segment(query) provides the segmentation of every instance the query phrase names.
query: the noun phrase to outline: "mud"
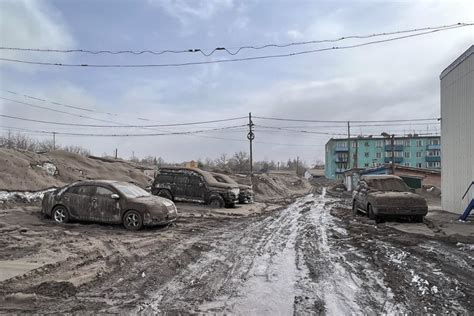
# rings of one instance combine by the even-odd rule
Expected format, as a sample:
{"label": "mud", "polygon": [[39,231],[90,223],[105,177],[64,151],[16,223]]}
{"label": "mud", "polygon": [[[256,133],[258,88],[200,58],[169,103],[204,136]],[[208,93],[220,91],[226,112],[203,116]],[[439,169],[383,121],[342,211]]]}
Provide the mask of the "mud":
{"label": "mud", "polygon": [[[72,313],[76,312],[140,314],[161,313],[178,314],[201,313],[258,314],[295,314],[318,313],[334,315],[346,314],[447,313],[466,314],[473,313],[474,277],[474,240],[466,240],[462,243],[451,241],[435,233],[431,237],[397,230],[388,224],[376,225],[365,217],[352,218],[347,200],[326,196],[324,189],[319,194],[304,196],[285,208],[265,204],[259,212],[238,216],[229,213],[217,215],[197,208],[189,206],[181,208],[183,216],[172,226],[150,228],[136,232],[125,231],[121,226],[78,223],[57,225],[40,215],[37,207],[16,207],[0,212],[0,247],[0,262],[16,260],[41,265],[0,283],[0,313]],[[405,223],[411,225],[430,225]]]}

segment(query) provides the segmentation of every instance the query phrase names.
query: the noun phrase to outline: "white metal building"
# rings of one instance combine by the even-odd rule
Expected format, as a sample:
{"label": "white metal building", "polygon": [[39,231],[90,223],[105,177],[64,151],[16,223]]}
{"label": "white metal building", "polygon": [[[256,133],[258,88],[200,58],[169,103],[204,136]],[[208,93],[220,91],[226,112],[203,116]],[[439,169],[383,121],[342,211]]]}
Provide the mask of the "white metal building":
{"label": "white metal building", "polygon": [[462,196],[474,179],[474,44],[445,69],[440,75],[441,85],[441,153],[443,162],[441,179],[442,195],[442,206],[445,210],[456,213],[462,213],[474,197],[474,184],[463,199]]}

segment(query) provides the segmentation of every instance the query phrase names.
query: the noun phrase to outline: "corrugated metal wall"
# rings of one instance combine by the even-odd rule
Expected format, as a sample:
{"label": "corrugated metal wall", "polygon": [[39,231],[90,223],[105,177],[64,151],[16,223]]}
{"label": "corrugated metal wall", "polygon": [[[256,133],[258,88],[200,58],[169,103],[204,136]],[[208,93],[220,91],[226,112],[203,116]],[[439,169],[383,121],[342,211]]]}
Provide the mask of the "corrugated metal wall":
{"label": "corrugated metal wall", "polygon": [[[474,188],[471,188],[470,192],[463,201],[461,198],[467,187],[474,179],[474,59],[474,55],[470,52],[470,56],[465,59],[458,65],[447,73],[443,72],[441,80],[441,115],[442,119],[441,128],[442,181],[442,206],[445,210],[456,213],[462,213],[468,204],[474,197]],[[466,52],[472,51],[472,48]]]}

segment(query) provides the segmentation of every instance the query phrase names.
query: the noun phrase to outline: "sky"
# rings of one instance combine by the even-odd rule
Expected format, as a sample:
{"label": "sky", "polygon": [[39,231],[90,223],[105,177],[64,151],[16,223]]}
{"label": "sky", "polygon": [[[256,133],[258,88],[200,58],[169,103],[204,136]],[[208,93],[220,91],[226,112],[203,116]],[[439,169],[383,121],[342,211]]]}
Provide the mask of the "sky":
{"label": "sky", "polygon": [[[172,67],[122,68],[63,67],[23,64],[0,61],[0,97],[44,107],[40,108],[0,99],[0,114],[54,122],[102,125],[149,125],[203,121],[252,116],[315,120],[381,120],[435,118],[440,117],[439,73],[474,42],[474,26],[470,26],[396,41],[344,50],[330,51],[281,58]],[[2,47],[53,49],[120,50],[182,50],[199,48],[207,52],[216,47],[233,48],[250,45],[280,44],[363,35],[474,21],[474,1],[380,1],[372,0],[336,1],[268,0],[152,0],[144,1],[116,0],[48,1],[0,0],[0,42]],[[40,139],[51,138],[54,130],[59,145],[77,145],[90,149],[94,155],[112,155],[116,147],[121,158],[159,156],[166,161],[175,162],[218,157],[223,153],[230,155],[237,151],[248,151],[246,119],[191,126],[142,128],[123,127],[108,128],[71,126],[26,122],[0,116],[0,132],[5,133],[12,127],[51,132],[47,134],[29,132],[30,136]],[[309,165],[324,158],[324,144],[332,137],[342,137],[347,131],[346,124],[330,123],[325,124],[276,121],[254,118],[255,128],[254,160],[285,160],[298,156]],[[234,57],[221,50],[207,57],[200,53],[168,54],[157,55],[54,53],[0,50],[0,58],[71,64],[169,64],[221,60],[288,53],[371,41],[367,39],[243,51]],[[429,124],[366,126],[352,126],[351,134],[378,135],[383,131],[400,135],[411,132],[438,133],[439,125],[434,122]],[[198,131],[191,134],[132,137],[100,137],[61,135],[61,133],[98,134],[148,134]],[[49,101],[94,110],[87,111],[24,97],[24,94]],[[291,132],[266,127],[292,128],[313,133]],[[199,131],[216,128],[228,129],[203,132]]]}

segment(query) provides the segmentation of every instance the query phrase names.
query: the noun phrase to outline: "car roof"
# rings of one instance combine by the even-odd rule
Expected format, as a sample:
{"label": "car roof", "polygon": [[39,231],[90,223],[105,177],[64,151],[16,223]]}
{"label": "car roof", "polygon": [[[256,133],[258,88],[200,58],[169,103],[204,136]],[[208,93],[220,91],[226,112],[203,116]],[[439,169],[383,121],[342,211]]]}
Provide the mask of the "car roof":
{"label": "car roof", "polygon": [[365,175],[361,177],[361,180],[369,181],[374,180],[378,180],[395,179],[404,181],[398,176],[392,175]]}
{"label": "car roof", "polygon": [[122,181],[112,180],[85,180],[83,181],[78,181],[71,184],[71,186],[80,185],[94,185],[107,184],[111,185],[116,184],[134,184],[134,183]]}

